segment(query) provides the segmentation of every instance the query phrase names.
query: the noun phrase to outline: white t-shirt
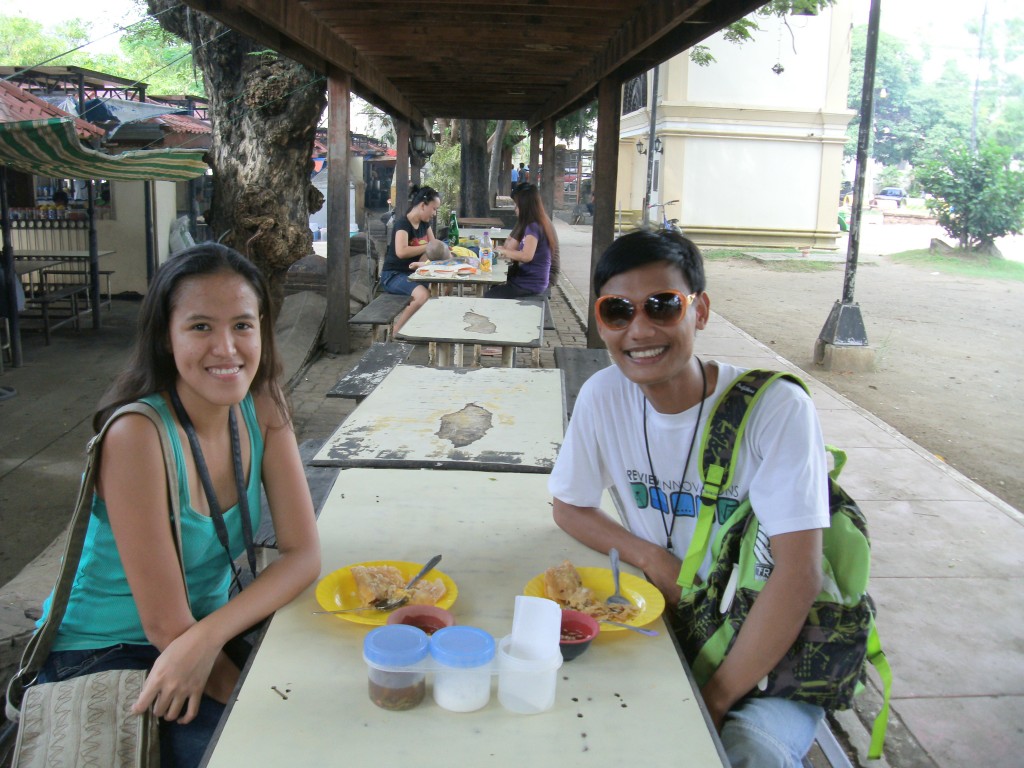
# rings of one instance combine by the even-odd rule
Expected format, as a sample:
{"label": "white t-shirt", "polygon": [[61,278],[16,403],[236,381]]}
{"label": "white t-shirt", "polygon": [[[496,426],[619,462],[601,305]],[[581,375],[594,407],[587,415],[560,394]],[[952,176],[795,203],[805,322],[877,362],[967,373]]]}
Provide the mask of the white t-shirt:
{"label": "white t-shirt", "polygon": [[[563,445],[549,480],[551,495],[573,506],[599,507],[603,491],[613,485],[622,501],[627,528],[643,539],[666,546],[670,529],[674,553],[682,559],[693,533],[700,502],[699,453],[704,426],[718,397],[745,370],[720,362],[716,390],[705,402],[701,422],[697,424],[699,404],[679,414],[660,414],[647,403],[647,442],[644,436],[644,396],[640,388],[625,377],[616,365],[597,372],[581,388]],[[715,529],[743,499],[749,497],[763,532],[768,536],[829,526],[826,458],[822,435],[813,403],[803,390],[791,382],[777,380],[763,393],[748,421],[741,442],[736,470],[728,488],[721,489]],[[681,484],[684,462],[696,429],[697,439]],[[699,571],[705,577],[710,561],[710,554]]]}

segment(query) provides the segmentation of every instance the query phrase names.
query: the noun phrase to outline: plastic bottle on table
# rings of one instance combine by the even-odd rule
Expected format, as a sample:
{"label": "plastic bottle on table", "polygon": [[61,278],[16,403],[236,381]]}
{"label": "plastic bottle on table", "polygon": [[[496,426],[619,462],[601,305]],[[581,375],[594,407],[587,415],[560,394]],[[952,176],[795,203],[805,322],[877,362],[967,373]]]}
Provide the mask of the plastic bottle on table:
{"label": "plastic bottle on table", "polygon": [[480,267],[482,272],[492,272],[493,250],[492,242],[488,231],[485,230],[480,242]]}

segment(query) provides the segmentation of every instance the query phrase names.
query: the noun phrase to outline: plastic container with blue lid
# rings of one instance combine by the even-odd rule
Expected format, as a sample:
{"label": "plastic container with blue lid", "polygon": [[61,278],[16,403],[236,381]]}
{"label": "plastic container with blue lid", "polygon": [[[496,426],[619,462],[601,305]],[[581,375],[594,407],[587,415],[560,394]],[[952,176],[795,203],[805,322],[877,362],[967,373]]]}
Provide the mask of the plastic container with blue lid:
{"label": "plastic container with blue lid", "polygon": [[422,663],[429,653],[430,638],[422,629],[408,625],[386,625],[377,628],[368,633],[364,641],[364,659],[368,666],[368,683],[370,699],[379,707],[390,710],[405,710],[419,705],[425,697],[425,673]]}
{"label": "plastic container with blue lid", "polygon": [[433,683],[433,696],[437,704],[446,710],[458,712],[468,712],[477,710],[487,705],[490,699],[492,661],[495,655],[495,640],[490,634],[479,628],[467,626],[452,626],[437,631],[430,637],[430,652],[437,665]]}

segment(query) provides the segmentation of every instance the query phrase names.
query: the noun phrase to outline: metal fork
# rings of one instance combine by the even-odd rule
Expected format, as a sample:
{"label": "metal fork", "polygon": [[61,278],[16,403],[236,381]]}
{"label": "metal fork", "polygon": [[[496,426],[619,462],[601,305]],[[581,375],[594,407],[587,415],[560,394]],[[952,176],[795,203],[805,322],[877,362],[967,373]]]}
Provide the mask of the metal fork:
{"label": "metal fork", "polygon": [[606,599],[606,604],[611,605],[632,605],[631,601],[621,595],[620,588],[619,555],[617,549],[613,547],[609,552],[613,574],[614,590],[613,594]]}

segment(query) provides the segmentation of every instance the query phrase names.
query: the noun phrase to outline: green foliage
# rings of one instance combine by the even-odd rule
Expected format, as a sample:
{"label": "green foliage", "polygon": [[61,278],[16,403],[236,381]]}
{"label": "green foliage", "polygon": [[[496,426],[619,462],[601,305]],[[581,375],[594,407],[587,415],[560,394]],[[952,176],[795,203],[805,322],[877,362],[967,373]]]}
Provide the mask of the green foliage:
{"label": "green foliage", "polygon": [[[872,156],[884,165],[895,165],[909,161],[921,147],[930,124],[925,116],[918,112],[913,96],[921,86],[921,63],[911,54],[903,41],[885,33],[880,33],[876,61]],[[844,150],[848,157],[855,155],[860,124],[860,113],[866,45],[866,27],[855,28],[853,34],[848,95],[848,106],[857,112],[847,129],[848,140]]]}
{"label": "green foliage", "polygon": [[424,182],[439,192],[441,200],[437,215],[439,226],[447,225],[451,209],[457,208],[460,194],[460,180],[461,148],[458,143],[450,143],[450,137],[442,137],[442,141],[437,146],[424,169]]}
{"label": "green foliage", "polygon": [[[79,21],[76,25],[68,21],[47,33],[41,23],[19,16],[0,16],[0,64],[17,66],[32,66],[47,62],[54,64],[59,62],[49,61],[80,45],[88,39],[88,23]],[[61,57],[59,63],[65,64],[72,63],[69,57]],[[71,54],[81,59],[84,54]]]}
{"label": "green foliage", "polygon": [[120,39],[121,54],[98,54],[75,49],[99,37],[91,22],[77,18],[60,22],[48,28],[37,22],[20,17],[0,17],[0,64],[34,66],[45,62],[51,65],[74,65],[149,84],[148,92],[155,94],[203,94],[202,82],[193,72],[190,45],[162,30],[154,19],[148,18],[130,26]]}
{"label": "green foliage", "polygon": [[951,257],[925,249],[895,253],[888,256],[891,261],[931,271],[972,278],[981,278],[1024,282],[1024,263],[982,254],[972,254],[970,258],[965,258],[961,255]]}
{"label": "green foliage", "polygon": [[955,143],[940,160],[927,161],[918,169],[917,176],[925,191],[935,197],[926,203],[936,216],[939,224],[958,242],[961,250],[978,249],[992,244],[995,238],[1010,234],[1020,234],[1024,225],[1024,172],[1010,169],[1011,150],[988,141],[974,153],[962,142]]}
{"label": "green foliage", "polygon": [[567,141],[578,140],[581,135],[585,138],[592,138],[595,134],[597,114],[597,102],[591,102],[581,110],[574,111],[556,122],[555,133],[557,138]]}

